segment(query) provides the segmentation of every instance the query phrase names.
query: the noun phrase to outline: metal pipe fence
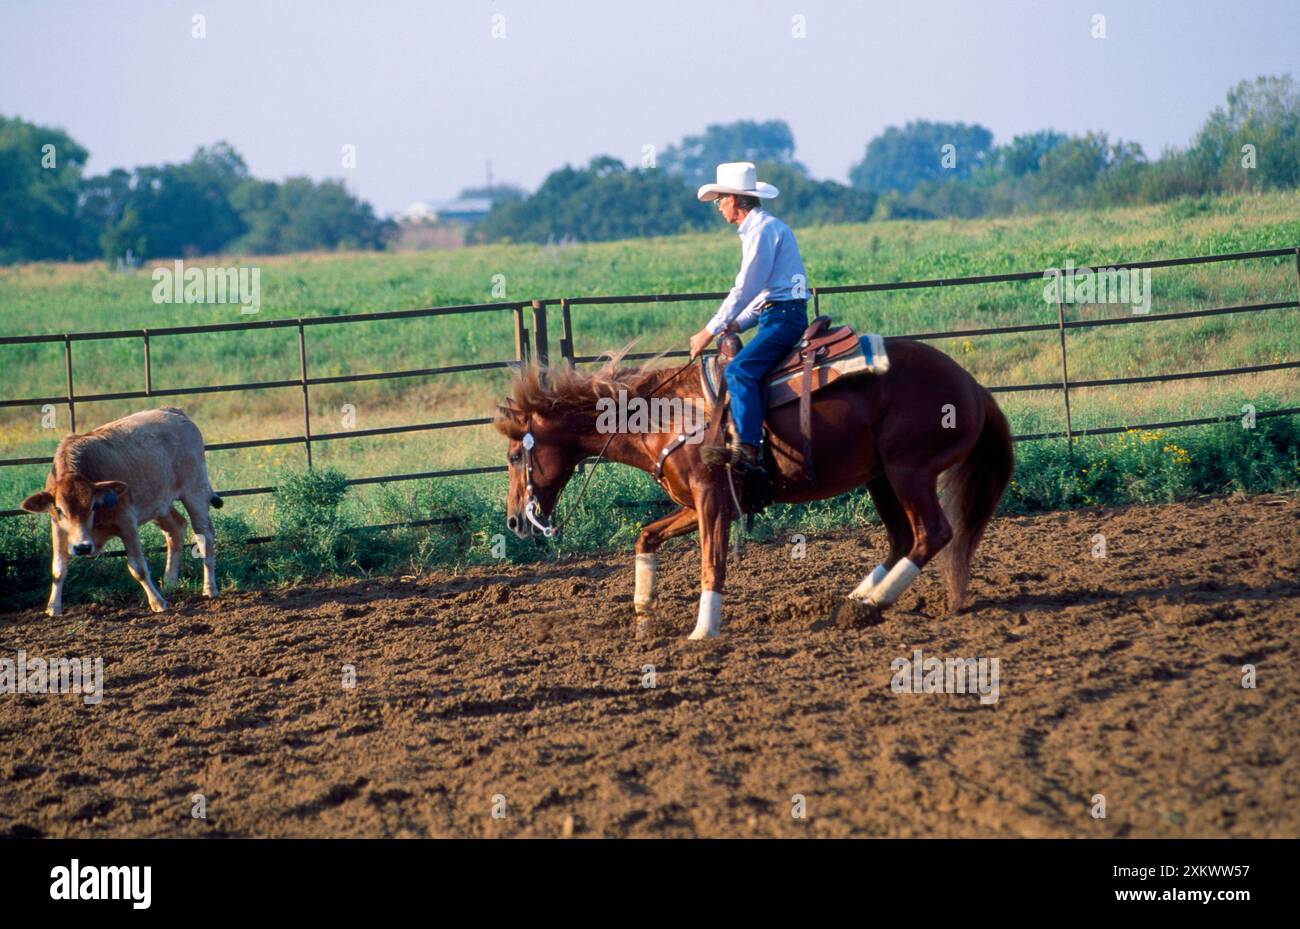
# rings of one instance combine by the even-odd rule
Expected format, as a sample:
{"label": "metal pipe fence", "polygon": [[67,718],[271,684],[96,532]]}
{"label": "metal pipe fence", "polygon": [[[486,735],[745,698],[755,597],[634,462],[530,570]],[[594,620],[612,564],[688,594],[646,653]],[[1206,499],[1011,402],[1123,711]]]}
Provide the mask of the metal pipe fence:
{"label": "metal pipe fence", "polygon": [[[66,392],[63,396],[42,396],[0,399],[0,408],[39,407],[49,404],[67,404],[71,433],[76,431],[77,405],[111,400],[163,398],[267,389],[298,388],[302,394],[303,434],[207,444],[207,451],[295,445],[304,446],[308,468],[313,467],[312,444],[321,442],[475,426],[492,422],[491,417],[432,422],[312,434],[310,412],[311,388],[315,386],[454,374],[515,367],[528,356],[529,340],[523,314],[526,303],[510,302],[403,310],[333,316],[250,321],[231,323],[43,335],[1,337],[0,346],[63,342]],[[308,372],[308,327],[506,311],[513,315],[517,355],[512,359],[393,371],[311,377]],[[159,337],[289,328],[297,330],[299,378],[158,389],[153,384],[152,341]],[[141,339],[144,390],[78,394],[74,390],[73,342]],[[414,480],[504,471],[504,466],[451,469],[350,478],[347,484],[356,485]],[[232,497],[275,493],[275,486],[220,489],[221,496]],[[0,467],[53,463],[51,456],[0,459]],[[21,515],[23,510],[0,510],[0,517]]]}
{"label": "metal pipe fence", "polygon": [[[312,432],[311,388],[325,385],[423,377],[513,368],[533,360],[545,366],[551,362],[547,307],[558,307],[560,317],[559,356],[571,366],[601,361],[601,356],[576,353],[573,310],[586,306],[678,303],[723,300],[725,292],[555,298],[341,315],[89,332],[0,337],[0,346],[61,342],[63,349],[65,392],[61,395],[0,399],[0,408],[67,405],[71,432],[76,432],[77,405],[113,400],[151,399],[267,389],[297,388],[302,394],[302,434],[208,444],[208,451],[300,444],[310,469],[314,443],[478,426],[493,422],[491,416],[337,432]],[[1295,256],[1297,300],[1087,320],[1067,320],[1059,285],[1056,322],[987,327],[889,336],[886,341],[904,338],[924,341],[1054,331],[1058,333],[1061,380],[1045,383],[989,385],[992,392],[1060,391],[1063,403],[1062,429],[1014,435],[1015,442],[1117,433],[1132,429],[1175,428],[1233,420],[1235,415],[1075,429],[1069,403],[1071,389],[1222,377],[1300,367],[1300,360],[1198,371],[1070,381],[1068,373],[1067,332],[1086,328],[1300,309],[1300,247],[1146,261],[1095,265],[1089,270],[1109,272],[1173,267]],[[513,318],[515,356],[506,359],[403,370],[312,377],[309,372],[309,328],[391,320],[418,319],[477,313],[510,313]],[[154,384],[152,348],[155,339],[171,336],[296,328],[298,349],[298,378],[158,389]],[[80,394],[75,391],[74,343],[107,340],[141,340],[143,390]],[[979,276],[808,288],[815,314],[820,312],[823,296],[874,293],[1044,280],[1043,270]],[[503,464],[348,478],[353,486],[504,472]],[[50,455],[0,459],[0,468],[52,463]],[[274,493],[274,486],[220,489],[221,496],[233,497]],[[685,349],[663,352],[628,353],[628,360],[687,356]],[[357,529],[385,529],[445,522],[426,519]],[[1256,418],[1294,415],[1300,406],[1256,412]],[[0,517],[21,515],[23,510],[0,510]]]}

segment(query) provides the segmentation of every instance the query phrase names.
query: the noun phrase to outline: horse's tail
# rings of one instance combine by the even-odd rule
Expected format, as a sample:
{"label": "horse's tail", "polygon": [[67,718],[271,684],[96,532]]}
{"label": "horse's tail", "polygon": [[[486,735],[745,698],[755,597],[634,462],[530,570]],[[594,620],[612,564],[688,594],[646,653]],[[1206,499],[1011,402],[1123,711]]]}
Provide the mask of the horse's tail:
{"label": "horse's tail", "polygon": [[1012,474],[1014,462],[1010,429],[1007,420],[990,392],[980,386],[983,397],[984,421],[980,435],[967,457],[943,474],[944,508],[954,533],[940,560],[940,570],[948,587],[950,612],[956,613],[964,607],[971,557],[996,509]]}

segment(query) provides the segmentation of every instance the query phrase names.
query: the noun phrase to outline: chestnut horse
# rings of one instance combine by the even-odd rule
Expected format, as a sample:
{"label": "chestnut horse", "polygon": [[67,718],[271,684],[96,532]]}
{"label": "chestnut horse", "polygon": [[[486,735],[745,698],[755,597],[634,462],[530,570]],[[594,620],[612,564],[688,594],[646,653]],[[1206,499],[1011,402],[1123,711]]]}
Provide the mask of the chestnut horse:
{"label": "chestnut horse", "polygon": [[[842,604],[868,621],[879,621],[879,611],[893,604],[922,568],[946,548],[940,567],[947,585],[950,611],[958,612],[964,604],[971,557],[1010,479],[1014,464],[1009,425],[991,393],[944,353],[918,341],[891,340],[888,372],[844,377],[815,392],[812,404],[814,483],[803,482],[798,404],[788,404],[767,413],[768,436],[777,468],[772,484],[775,502],[794,503],[830,497],[866,485],[889,536],[890,556],[866,576]],[[509,439],[508,527],[521,537],[554,530],[548,523],[563,489],[582,459],[599,456],[655,474],[663,450],[681,435],[682,426],[653,421],[648,428],[618,432],[601,425],[600,409],[619,397],[703,403],[697,363],[687,370],[622,366],[623,350],[596,373],[528,367],[518,372],[506,406],[499,407],[494,426]],[[719,635],[730,525],[738,516],[728,470],[703,464],[697,435],[692,442],[676,443],[655,478],[680,509],[644,527],[635,543],[635,609],[642,623],[652,615],[656,604],[656,552],[666,540],[699,529],[701,537],[701,598],[692,640]],[[946,498],[941,506],[938,492],[941,474]]]}

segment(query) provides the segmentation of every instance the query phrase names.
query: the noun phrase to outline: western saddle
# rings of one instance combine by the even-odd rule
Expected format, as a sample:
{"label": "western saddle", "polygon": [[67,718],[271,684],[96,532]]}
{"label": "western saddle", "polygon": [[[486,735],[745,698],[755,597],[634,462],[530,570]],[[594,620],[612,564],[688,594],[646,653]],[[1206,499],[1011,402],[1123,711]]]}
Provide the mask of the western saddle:
{"label": "western saddle", "polygon": [[[888,360],[882,338],[878,335],[859,336],[849,325],[832,327],[830,316],[821,315],[809,324],[796,347],[766,375],[763,381],[766,411],[798,400],[800,407],[799,419],[802,448],[802,481],[813,481],[811,395],[843,377],[863,373],[884,374],[888,369]],[[742,348],[740,339],[734,334],[722,338],[718,355],[705,360],[701,367],[701,380],[710,417],[705,444],[721,444],[725,438],[729,414],[724,374],[726,366]],[[864,340],[870,352],[864,351]]]}

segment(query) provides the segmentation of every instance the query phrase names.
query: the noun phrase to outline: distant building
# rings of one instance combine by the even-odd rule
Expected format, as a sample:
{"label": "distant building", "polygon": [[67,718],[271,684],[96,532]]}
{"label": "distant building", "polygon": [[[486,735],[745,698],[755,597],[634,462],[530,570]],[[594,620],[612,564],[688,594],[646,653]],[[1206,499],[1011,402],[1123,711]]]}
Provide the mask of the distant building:
{"label": "distant building", "polygon": [[404,224],[423,223],[437,221],[437,210],[425,201],[416,201],[396,215],[397,222]]}
{"label": "distant building", "polygon": [[465,197],[443,203],[437,209],[437,217],[439,221],[453,220],[472,224],[486,217],[493,205],[493,199],[486,197]]}
{"label": "distant building", "polygon": [[490,197],[463,197],[433,205],[426,201],[417,201],[396,215],[399,223],[410,224],[453,221],[471,225],[485,218],[492,208],[493,202]]}

